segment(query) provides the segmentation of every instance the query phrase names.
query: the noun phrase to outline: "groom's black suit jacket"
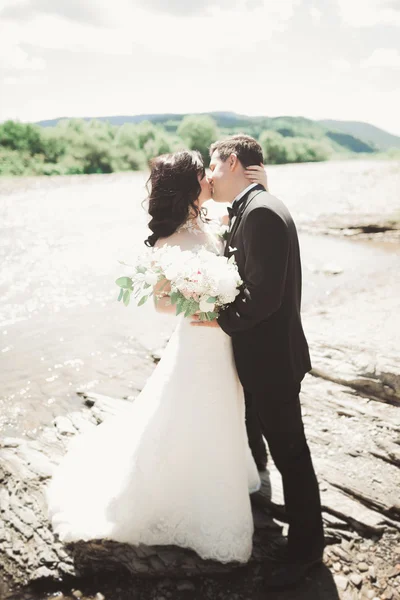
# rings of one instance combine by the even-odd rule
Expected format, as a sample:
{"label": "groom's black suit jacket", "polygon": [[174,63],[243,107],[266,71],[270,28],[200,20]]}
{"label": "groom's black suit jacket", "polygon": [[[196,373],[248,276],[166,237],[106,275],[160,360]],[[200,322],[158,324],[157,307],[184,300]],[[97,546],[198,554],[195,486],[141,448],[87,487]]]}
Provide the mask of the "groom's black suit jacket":
{"label": "groom's black suit jacket", "polygon": [[299,383],[311,368],[308,346],[303,330],[300,313],[302,277],[298,237],[295,225],[285,205],[259,185],[249,191],[241,201],[236,220],[232,223],[225,250],[226,257],[234,254],[241,277],[244,282],[240,293],[232,304],[222,311],[218,319],[221,328],[232,337],[235,360],[241,382],[246,391],[253,393],[273,388],[278,384],[285,386]]}

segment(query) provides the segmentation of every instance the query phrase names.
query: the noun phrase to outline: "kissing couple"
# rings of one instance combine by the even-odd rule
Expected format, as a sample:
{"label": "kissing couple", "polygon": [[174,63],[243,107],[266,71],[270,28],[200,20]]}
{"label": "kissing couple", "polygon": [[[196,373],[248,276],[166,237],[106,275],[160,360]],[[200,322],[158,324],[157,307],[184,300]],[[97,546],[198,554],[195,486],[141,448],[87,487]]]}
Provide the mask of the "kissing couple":
{"label": "kissing couple", "polygon": [[[282,477],[286,514],[289,525],[287,543],[276,548],[277,567],[266,583],[271,588],[285,587],[299,582],[312,567],[322,561],[324,540],[319,489],[303,427],[299,396],[302,378],[311,368],[309,352],[301,321],[301,261],[296,227],[286,205],[268,192],[262,150],[255,138],[240,134],[211,145],[209,176],[199,152],[185,151],[153,158],[148,188],[149,236],[145,243],[151,247],[176,246],[182,250],[201,248],[230,257],[233,253],[243,282],[239,295],[210,322],[178,315],[176,327],[162,357],[139,396],[122,415],[114,416],[74,439],[53,476],[47,491],[49,515],[55,531],[64,542],[105,538],[134,545],[175,545],[191,549],[204,559],[245,563],[251,558],[254,527],[249,495],[260,489],[260,471],[266,470],[267,456],[264,440],[268,443],[269,452]],[[216,203],[232,203],[222,222],[230,225],[225,245],[219,234],[221,224],[206,216],[203,204],[212,197]],[[164,279],[162,297],[156,304],[156,310],[175,314]]]}

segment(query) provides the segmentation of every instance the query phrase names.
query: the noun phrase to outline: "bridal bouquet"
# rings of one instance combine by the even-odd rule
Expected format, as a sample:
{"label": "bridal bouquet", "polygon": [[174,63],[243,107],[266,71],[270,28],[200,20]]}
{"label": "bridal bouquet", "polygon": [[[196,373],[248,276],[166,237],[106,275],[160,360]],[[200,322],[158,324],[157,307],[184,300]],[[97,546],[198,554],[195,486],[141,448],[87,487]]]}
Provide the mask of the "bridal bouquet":
{"label": "bridal bouquet", "polygon": [[[154,294],[153,286],[164,279],[157,297],[169,296],[171,304],[176,305],[176,315],[183,313],[186,318],[198,313],[201,320],[212,320],[216,318],[220,309],[233,301],[239,293],[239,288],[242,283],[233,255],[230,259],[223,256],[219,256],[203,248],[190,251],[182,250],[176,246],[165,246],[142,255],[128,276],[117,278],[116,283],[121,289],[117,300],[122,300],[127,307],[132,295],[140,307]],[[162,290],[168,282],[170,286],[170,291],[166,292]]]}

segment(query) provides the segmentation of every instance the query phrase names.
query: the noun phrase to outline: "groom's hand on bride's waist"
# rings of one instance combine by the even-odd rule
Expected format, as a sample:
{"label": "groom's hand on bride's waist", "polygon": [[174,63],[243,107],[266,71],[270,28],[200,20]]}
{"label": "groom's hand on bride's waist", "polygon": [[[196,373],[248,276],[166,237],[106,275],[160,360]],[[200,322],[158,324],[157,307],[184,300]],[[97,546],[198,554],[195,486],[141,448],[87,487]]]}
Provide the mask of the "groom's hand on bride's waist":
{"label": "groom's hand on bride's waist", "polygon": [[215,327],[219,328],[220,327],[217,320],[215,319],[211,321],[201,321],[199,317],[200,316],[196,314],[191,317],[191,325],[193,326],[208,327]]}

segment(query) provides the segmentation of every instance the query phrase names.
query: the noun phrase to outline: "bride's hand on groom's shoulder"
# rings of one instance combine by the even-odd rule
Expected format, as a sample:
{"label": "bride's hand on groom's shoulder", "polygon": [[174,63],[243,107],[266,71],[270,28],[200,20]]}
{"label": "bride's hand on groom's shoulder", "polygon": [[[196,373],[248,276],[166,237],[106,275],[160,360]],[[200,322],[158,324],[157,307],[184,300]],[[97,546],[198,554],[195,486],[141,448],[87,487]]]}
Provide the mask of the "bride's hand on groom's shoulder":
{"label": "bride's hand on groom's shoulder", "polygon": [[248,166],[244,172],[246,177],[251,183],[255,183],[263,185],[267,191],[269,191],[268,186],[268,182],[267,173],[266,169],[264,165],[252,165]]}
{"label": "bride's hand on groom's shoulder", "polygon": [[191,317],[191,319],[192,319],[190,324],[193,326],[208,327],[215,327],[219,328],[220,327],[217,320],[215,319],[211,321],[200,321],[199,317],[200,316],[196,314]]}

